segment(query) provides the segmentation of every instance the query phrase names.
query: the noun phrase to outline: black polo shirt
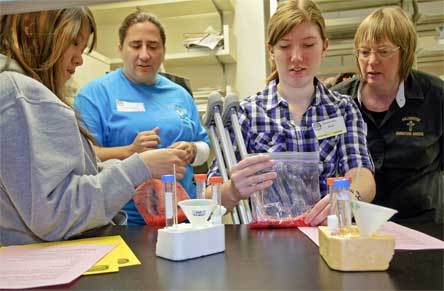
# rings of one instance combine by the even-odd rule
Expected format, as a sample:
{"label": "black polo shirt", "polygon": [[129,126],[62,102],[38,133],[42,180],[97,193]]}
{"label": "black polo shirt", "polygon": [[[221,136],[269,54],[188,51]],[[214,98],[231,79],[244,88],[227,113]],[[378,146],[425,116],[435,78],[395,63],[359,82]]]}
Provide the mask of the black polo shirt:
{"label": "black polo shirt", "polygon": [[[397,218],[405,218],[419,215],[430,209],[437,208],[436,201],[441,201],[444,190],[444,180],[442,171],[444,167],[444,139],[443,135],[444,121],[444,82],[438,78],[419,71],[413,71],[404,82],[405,104],[401,109],[395,99],[383,118],[378,123],[370,112],[358,104],[368,127],[367,141],[375,166],[376,196],[373,202],[377,204],[393,208],[398,210]],[[339,84],[331,89],[350,96],[358,103],[357,97],[360,79],[352,79]]]}

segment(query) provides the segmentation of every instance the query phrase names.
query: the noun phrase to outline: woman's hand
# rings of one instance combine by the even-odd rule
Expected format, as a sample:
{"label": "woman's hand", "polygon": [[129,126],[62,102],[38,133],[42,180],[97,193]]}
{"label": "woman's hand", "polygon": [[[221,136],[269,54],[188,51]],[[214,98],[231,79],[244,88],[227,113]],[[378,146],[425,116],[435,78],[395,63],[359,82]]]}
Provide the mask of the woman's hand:
{"label": "woman's hand", "polygon": [[193,162],[195,158],[197,149],[196,150],[196,145],[192,142],[179,141],[169,146],[169,148],[179,149],[185,151],[186,153],[185,162],[189,164],[193,163]]}
{"label": "woman's hand", "polygon": [[[247,198],[252,194],[256,192],[270,187],[277,176],[276,172],[270,171],[274,165],[274,161],[270,160],[270,157],[266,155],[257,155],[255,156],[248,157],[237,163],[231,170],[231,183],[234,191],[239,200]],[[259,172],[266,170],[268,172],[261,173]]]}
{"label": "woman's hand", "polygon": [[330,202],[330,196],[329,194],[325,196],[321,199],[321,200],[317,202],[311,210],[305,213],[304,221],[307,225],[316,226],[321,224],[325,225],[326,223],[327,216],[329,215],[330,205],[329,200]]}
{"label": "woman's hand", "polygon": [[[221,188],[222,196],[222,204],[226,207],[227,211],[231,211],[239,202],[239,201],[247,198],[252,194],[256,192],[270,187],[277,176],[276,172],[271,171],[275,161],[270,160],[270,157],[266,155],[257,155],[248,157],[237,163],[231,170],[231,179],[224,183]],[[207,197],[211,197],[210,186],[207,189]],[[261,173],[257,173],[266,170],[268,172]]]}
{"label": "woman's hand", "polygon": [[173,165],[175,165],[176,171],[176,176],[177,180],[181,180],[184,176],[186,163],[184,161],[186,155],[185,151],[177,149],[158,149],[154,150],[146,151],[139,154],[145,163],[149,168],[151,172],[152,178],[161,178],[162,175],[169,174],[173,174]]}
{"label": "woman's hand", "polygon": [[161,128],[157,127],[152,130],[148,131],[143,131],[138,133],[132,144],[129,145],[130,151],[133,153],[141,153],[145,151],[150,150],[157,149],[157,147],[160,142],[160,138],[158,134]]}

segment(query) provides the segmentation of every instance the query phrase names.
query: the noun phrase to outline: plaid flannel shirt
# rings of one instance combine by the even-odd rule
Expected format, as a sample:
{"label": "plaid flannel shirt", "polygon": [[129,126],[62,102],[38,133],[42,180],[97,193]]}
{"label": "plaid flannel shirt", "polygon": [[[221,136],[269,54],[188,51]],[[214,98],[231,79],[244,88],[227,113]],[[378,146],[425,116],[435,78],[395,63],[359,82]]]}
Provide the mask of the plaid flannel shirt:
{"label": "plaid flannel shirt", "polygon": [[[320,158],[319,168],[320,178],[320,191],[322,196],[326,194],[327,189],[326,178],[334,176],[343,176],[350,168],[365,167],[374,172],[374,166],[368,150],[366,141],[367,127],[357,106],[349,96],[330,91],[315,77],[315,95],[311,104],[303,115],[299,126],[292,119],[289,109],[288,102],[277,94],[277,80],[271,81],[264,90],[241,101],[238,117],[246,147],[248,153],[284,152],[289,151],[311,152],[319,150]],[[313,123],[333,118],[343,116],[347,132],[336,136],[322,139],[318,141],[312,127]],[[218,173],[217,164],[214,160],[209,172],[210,176]],[[234,134],[232,138],[234,144]]]}

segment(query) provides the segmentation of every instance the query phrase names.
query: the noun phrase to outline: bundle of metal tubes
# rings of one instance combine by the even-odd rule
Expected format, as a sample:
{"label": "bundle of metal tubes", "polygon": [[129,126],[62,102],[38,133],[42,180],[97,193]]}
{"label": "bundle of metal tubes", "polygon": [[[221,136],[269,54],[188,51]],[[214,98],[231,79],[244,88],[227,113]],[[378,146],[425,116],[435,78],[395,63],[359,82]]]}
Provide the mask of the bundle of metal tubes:
{"label": "bundle of metal tubes", "polygon": [[[209,137],[213,148],[220,174],[225,181],[229,180],[231,172],[230,169],[236,164],[237,160],[229,130],[231,128],[234,135],[240,159],[244,159],[247,155],[245,144],[239,124],[237,112],[239,108],[239,101],[236,95],[232,93],[228,93],[224,99],[219,92],[215,91],[209,95],[207,109],[204,119],[204,124],[207,128]],[[241,200],[237,206],[232,210],[232,219],[234,224],[247,224],[252,221],[252,217],[250,205],[248,200]]]}

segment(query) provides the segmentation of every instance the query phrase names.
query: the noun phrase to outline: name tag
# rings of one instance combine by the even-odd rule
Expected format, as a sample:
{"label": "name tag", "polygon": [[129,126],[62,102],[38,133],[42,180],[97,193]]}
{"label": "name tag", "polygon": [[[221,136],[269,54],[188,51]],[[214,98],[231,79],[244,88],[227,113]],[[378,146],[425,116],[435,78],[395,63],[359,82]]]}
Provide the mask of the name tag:
{"label": "name tag", "polygon": [[338,117],[337,117],[322,121],[313,123],[312,126],[316,136],[318,140],[319,140],[330,137],[339,135],[347,132],[344,120],[342,116]]}
{"label": "name tag", "polygon": [[130,102],[118,100],[116,100],[116,105],[118,113],[119,112],[145,112],[145,108],[143,103],[134,102]]}

